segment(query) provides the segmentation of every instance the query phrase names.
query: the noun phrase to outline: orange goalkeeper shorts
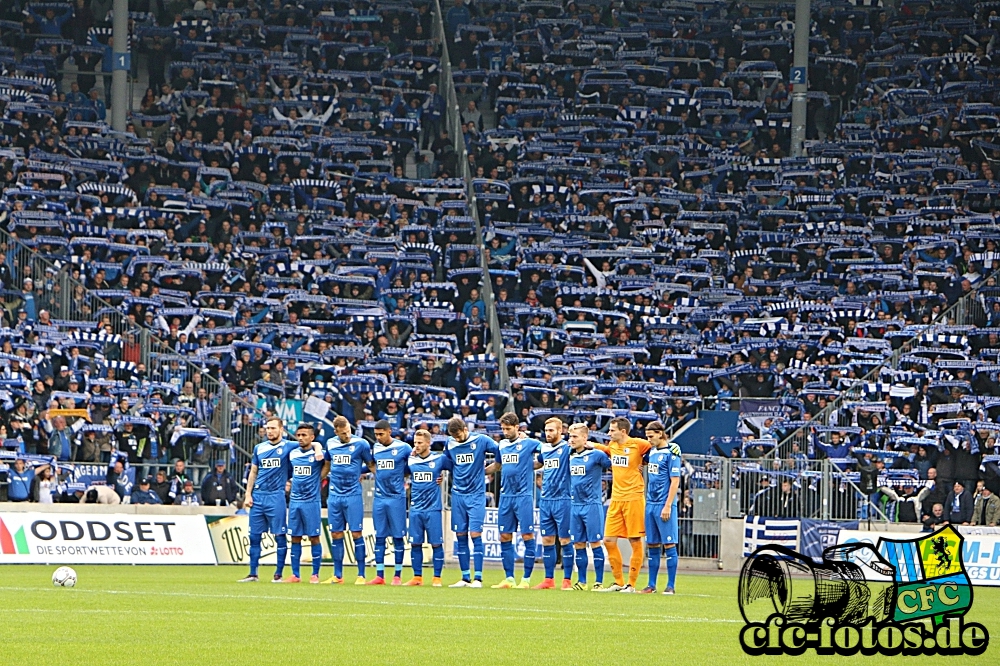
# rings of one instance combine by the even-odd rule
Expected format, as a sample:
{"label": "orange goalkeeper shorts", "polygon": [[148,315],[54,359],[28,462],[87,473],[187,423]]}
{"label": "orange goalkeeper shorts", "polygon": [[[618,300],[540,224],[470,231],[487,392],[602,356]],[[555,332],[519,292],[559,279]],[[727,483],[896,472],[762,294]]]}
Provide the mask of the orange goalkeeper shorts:
{"label": "orange goalkeeper shorts", "polygon": [[645,535],[645,502],[643,498],[631,500],[612,500],[609,505],[606,516],[605,537],[638,538]]}

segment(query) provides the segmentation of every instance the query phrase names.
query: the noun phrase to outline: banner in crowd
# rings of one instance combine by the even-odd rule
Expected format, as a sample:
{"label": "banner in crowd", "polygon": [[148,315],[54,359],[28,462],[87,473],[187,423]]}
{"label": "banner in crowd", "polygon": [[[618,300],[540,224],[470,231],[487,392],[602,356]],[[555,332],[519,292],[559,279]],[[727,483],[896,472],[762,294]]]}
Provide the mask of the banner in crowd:
{"label": "banner in crowd", "polygon": [[799,519],[783,519],[747,516],[744,523],[744,536],[743,553],[744,557],[748,557],[759,548],[766,545],[779,545],[798,551]]}
{"label": "banner in crowd", "polygon": [[0,513],[0,563],[37,564],[216,564],[216,558],[204,517],[199,515],[74,514],[48,513]]}
{"label": "banner in crowd", "polygon": [[267,411],[272,413],[283,420],[287,428],[294,429],[295,425],[302,420],[303,410],[303,401],[295,399],[280,399],[273,396],[261,396],[257,398],[257,409],[262,412]]}
{"label": "banner in crowd", "polygon": [[[964,538],[963,545],[963,559],[968,576],[974,586],[1000,586],[1000,528],[976,527],[961,526],[957,528]],[[861,542],[877,545],[880,537],[888,539],[906,536],[917,536],[896,532],[881,532],[841,529],[838,535],[838,544]]]}
{"label": "banner in crowd", "polygon": [[[60,472],[66,472],[68,475],[65,482],[76,483],[82,483],[88,486],[95,485],[104,485],[106,481],[108,469],[108,464],[72,463],[64,463],[60,462],[59,465]],[[125,472],[130,484],[134,486],[135,482],[136,468],[130,466]]]}
{"label": "banner in crowd", "polygon": [[792,409],[777,400],[767,400],[741,399],[740,404],[738,426],[738,431],[741,436],[747,436],[758,439],[766,436],[767,422],[790,413]]}
{"label": "banner in crowd", "polygon": [[823,520],[803,519],[801,523],[800,544],[799,552],[803,555],[821,561],[823,551],[832,546],[838,545],[838,537],[841,529],[857,530],[859,525],[858,521],[836,522]]}

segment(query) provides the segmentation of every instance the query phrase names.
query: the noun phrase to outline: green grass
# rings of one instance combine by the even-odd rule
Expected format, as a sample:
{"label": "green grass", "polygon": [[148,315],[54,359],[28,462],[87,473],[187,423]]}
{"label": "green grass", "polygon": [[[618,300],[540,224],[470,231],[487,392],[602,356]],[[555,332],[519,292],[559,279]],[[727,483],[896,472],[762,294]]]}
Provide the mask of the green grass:
{"label": "green grass", "polygon": [[[707,664],[713,666],[773,662],[775,657],[753,658],[742,654],[737,637],[742,623],[736,603],[736,576],[680,575],[675,597],[551,591],[494,590],[292,585],[236,585],[235,580],[246,573],[242,567],[170,567],[78,566],[79,583],[75,589],[53,588],[50,579],[54,566],[0,566],[0,598],[6,621],[7,649],[0,650],[0,664],[75,664],[207,665],[240,663],[265,665],[354,663],[387,664],[525,664],[532,662],[579,664]],[[969,619],[982,622],[1000,642],[1000,588],[977,588]],[[798,664],[843,662],[843,657],[779,657],[779,661]],[[983,656],[959,658],[963,664],[986,663],[997,650],[993,646]],[[500,571],[486,571],[486,585],[500,581]],[[458,579],[455,570],[445,572],[445,584]],[[940,663],[945,657],[921,658],[922,663]],[[889,658],[856,658],[889,663]]]}

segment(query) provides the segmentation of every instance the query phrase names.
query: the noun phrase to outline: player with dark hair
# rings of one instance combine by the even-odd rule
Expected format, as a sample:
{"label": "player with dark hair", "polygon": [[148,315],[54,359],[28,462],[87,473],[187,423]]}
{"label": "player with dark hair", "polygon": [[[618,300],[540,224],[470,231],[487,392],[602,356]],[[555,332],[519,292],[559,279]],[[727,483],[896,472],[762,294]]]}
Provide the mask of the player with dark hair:
{"label": "player with dark hair", "polygon": [[[497,522],[500,535],[501,556],[506,578],[492,588],[499,589],[519,588],[528,590],[535,561],[536,546],[534,536],[535,525],[534,516],[534,471],[542,465],[535,459],[542,445],[538,440],[525,437],[519,430],[519,419],[514,413],[504,413],[499,421],[505,438],[500,442],[498,462],[488,468],[488,472],[500,470],[501,474],[501,489]],[[516,583],[514,578],[515,556],[513,537],[519,527],[524,546],[523,575],[521,583]]]}
{"label": "player with dark hair", "polygon": [[[482,433],[470,433],[467,425],[461,417],[451,417],[447,424],[449,437],[445,446],[445,454],[453,465],[452,478],[452,528],[457,538],[456,552],[462,572],[462,579],[449,587],[466,587],[481,588],[484,551],[481,537],[485,518],[486,498],[486,487],[485,483],[486,467],[486,454],[499,455],[499,450],[495,440]],[[473,548],[474,579],[470,570],[469,541],[471,535]]]}
{"label": "player with dark hair", "polygon": [[655,421],[646,426],[645,434],[653,448],[648,454],[647,473],[645,525],[647,546],[649,579],[647,587],[641,593],[656,593],[661,554],[665,556],[667,568],[668,580],[664,594],[673,595],[679,557],[677,553],[678,533],[678,494],[681,472],[681,457],[676,446],[668,444],[664,427],[661,422]]}
{"label": "player with dark hair", "polygon": [[404,554],[406,522],[406,501],[405,478],[407,461],[412,451],[410,445],[393,438],[391,424],[383,418],[374,425],[376,441],[372,454],[375,461],[375,484],[373,506],[373,520],[376,534],[375,549],[376,576],[369,585],[385,585],[384,565],[386,538],[392,538],[394,551],[395,567],[392,585],[400,585]]}
{"label": "player with dark hair", "polygon": [[322,547],[320,542],[321,526],[321,482],[329,471],[329,462],[324,453],[324,459],[317,460],[314,454],[314,445],[316,434],[316,428],[308,423],[300,423],[296,429],[295,437],[300,446],[290,452],[289,459],[292,474],[289,507],[288,529],[291,536],[291,563],[292,575],[282,582],[291,583],[300,582],[300,564],[302,552],[302,537],[308,537],[311,547],[312,574],[309,583],[319,583],[319,575],[322,561]]}

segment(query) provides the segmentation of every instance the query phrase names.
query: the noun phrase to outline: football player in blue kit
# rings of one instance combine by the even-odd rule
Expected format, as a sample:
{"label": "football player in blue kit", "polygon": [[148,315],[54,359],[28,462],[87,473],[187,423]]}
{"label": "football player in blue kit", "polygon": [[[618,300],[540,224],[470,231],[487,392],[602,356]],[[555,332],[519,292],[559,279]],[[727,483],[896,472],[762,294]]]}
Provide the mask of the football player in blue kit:
{"label": "football player in blue kit", "polygon": [[681,473],[681,456],[678,446],[668,443],[664,426],[660,421],[654,421],[646,426],[645,434],[652,447],[648,455],[646,493],[646,512],[645,521],[649,575],[647,587],[640,592],[650,594],[656,592],[661,555],[665,556],[667,568],[667,584],[664,594],[673,596],[676,574],[679,560],[676,546],[678,542],[678,491]]}
{"label": "football player in blue kit", "polygon": [[577,423],[569,426],[569,445],[572,450],[569,461],[571,488],[571,539],[574,543],[578,581],[573,587],[574,590],[587,590],[587,573],[589,561],[587,551],[587,543],[591,546],[595,571],[595,582],[591,590],[602,591],[605,559],[603,544],[605,518],[602,476],[611,469],[611,461],[607,453],[587,447],[589,431],[587,424]]}
{"label": "football player in blue kit", "polygon": [[532,589],[555,589],[554,577],[557,552],[556,539],[562,551],[563,571],[562,590],[573,590],[571,581],[574,559],[574,550],[570,537],[571,507],[569,465],[570,446],[563,439],[565,425],[559,417],[550,417],[544,424],[545,440],[537,456],[543,470],[543,476],[539,512],[545,579]]}
{"label": "football player in blue kit", "polygon": [[[499,470],[501,474],[501,489],[497,519],[500,536],[501,556],[506,576],[494,589],[507,589],[511,588],[528,589],[535,560],[534,481],[536,468],[540,468],[542,463],[535,461],[542,443],[519,432],[519,419],[514,413],[504,413],[499,421],[505,438],[499,443],[499,454],[497,462],[487,468],[488,473]],[[517,584],[514,577],[515,553],[513,535],[519,527],[524,545],[523,574],[521,582]]]}
{"label": "football player in blue kit", "polygon": [[[457,537],[456,552],[463,578],[449,587],[455,588],[466,587],[481,588],[484,551],[481,537],[485,518],[486,498],[486,469],[485,458],[487,454],[498,455],[499,450],[495,441],[484,433],[470,433],[467,425],[461,417],[451,417],[447,424],[449,437],[445,446],[445,454],[453,464],[452,477],[452,528]],[[473,546],[474,579],[470,571],[469,540],[471,535]]]}
{"label": "football player in blue kit", "polygon": [[373,519],[376,535],[375,548],[376,576],[368,585],[385,585],[384,565],[386,538],[393,538],[395,565],[392,585],[400,585],[404,554],[404,535],[406,528],[406,499],[405,478],[407,461],[412,451],[411,445],[393,438],[390,423],[384,419],[377,422],[374,427],[376,442],[373,451],[375,463],[375,485],[373,507]]}
{"label": "football player in blue kit", "polygon": [[360,479],[365,470],[375,473],[375,464],[369,443],[364,439],[352,434],[350,423],[344,416],[337,416],[333,422],[335,436],[327,440],[325,448],[330,464],[329,472],[328,521],[331,536],[334,576],[326,582],[338,584],[343,582],[343,561],[345,550],[344,541],[345,531],[350,531],[353,539],[355,559],[359,571],[355,585],[364,585],[366,548],[362,535],[364,512],[362,489]]}
{"label": "football player in blue kit", "polygon": [[300,564],[302,552],[302,537],[308,537],[311,547],[312,574],[309,583],[319,583],[319,575],[322,561],[322,547],[320,541],[321,527],[321,482],[328,472],[329,460],[317,460],[314,454],[314,446],[316,430],[312,424],[300,423],[296,430],[295,436],[300,446],[290,452],[289,458],[292,474],[289,507],[288,531],[291,535],[291,563],[292,575],[284,579],[285,583],[300,583]]}
{"label": "football player in blue kit", "polygon": [[411,563],[414,577],[405,583],[406,587],[423,585],[423,543],[430,543],[432,550],[434,576],[432,582],[432,587],[442,587],[441,576],[444,563],[441,478],[441,473],[452,468],[451,460],[441,452],[430,451],[431,435],[429,431],[420,428],[414,435],[413,451],[408,460],[407,467],[411,482],[410,489],[409,535],[411,543]]}
{"label": "football player in blue kit", "polygon": [[[287,508],[285,500],[285,486],[291,474],[289,455],[299,445],[284,438],[283,422],[280,418],[270,417],[265,424],[266,440],[254,446],[244,505],[249,509],[250,574],[238,582],[257,582],[262,536],[264,532],[270,532],[276,540],[278,561],[276,571],[272,582],[281,582],[287,551],[286,529],[287,525]],[[314,443],[314,460],[322,461],[324,456],[322,448]]]}

